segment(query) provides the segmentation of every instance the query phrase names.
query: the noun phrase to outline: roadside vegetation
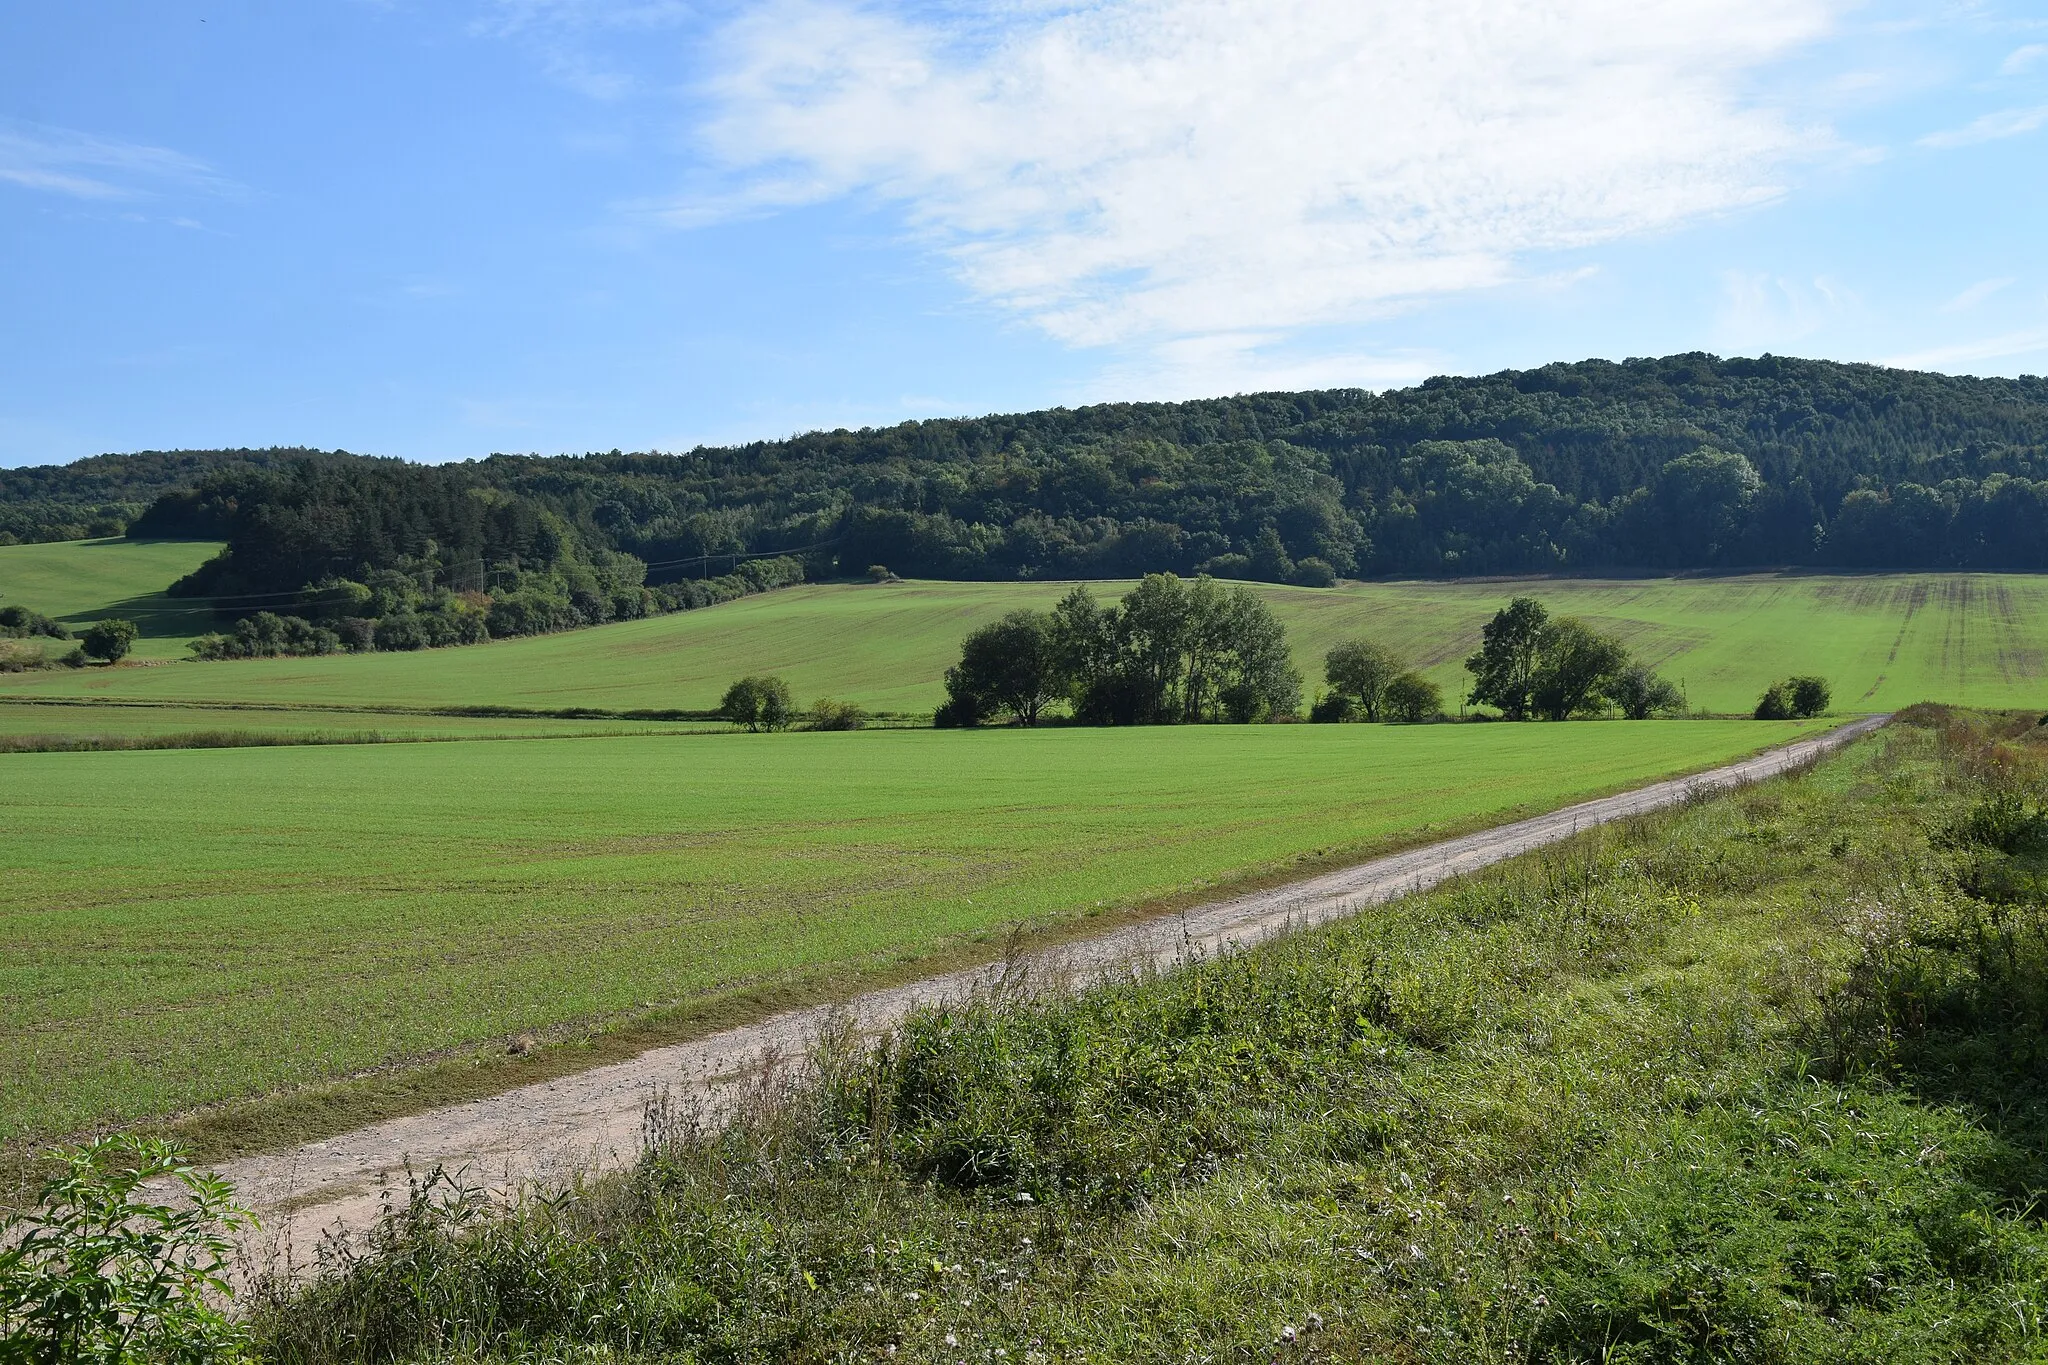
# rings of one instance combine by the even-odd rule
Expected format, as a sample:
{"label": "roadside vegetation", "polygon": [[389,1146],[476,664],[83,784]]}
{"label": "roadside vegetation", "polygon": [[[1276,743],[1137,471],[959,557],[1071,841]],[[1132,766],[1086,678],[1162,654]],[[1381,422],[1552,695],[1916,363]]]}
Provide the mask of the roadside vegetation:
{"label": "roadside vegetation", "polygon": [[1327,928],[1165,973],[1114,974],[1073,995],[1015,978],[980,999],[921,1011],[879,1041],[827,1027],[805,1066],[737,1087],[721,1117],[667,1100],[648,1108],[649,1151],[637,1168],[503,1214],[437,1171],[396,1197],[368,1249],[336,1252],[313,1284],[271,1283],[246,1299],[249,1353],[263,1362],[954,1360],[1915,1361],[2037,1358],[2048,1333],[2048,1106],[2040,1055],[2048,1014],[2048,832],[2038,718],[1921,709],[1807,773],[1626,823]]}
{"label": "roadside vegetation", "polygon": [[657,1112],[656,1146],[638,1170],[501,1221],[466,1227],[460,1190],[445,1186],[395,1210],[374,1250],[322,1284],[266,1303],[255,1322],[266,1360],[537,1359],[573,1348],[583,1359],[1321,1359],[1379,1357],[1435,1361],[2031,1359],[2048,1331],[2041,1028],[2048,1023],[2048,925],[2036,718],[1967,717],[1930,708],[1809,775],[1634,823],[1298,939],[1155,978],[1114,980],[1076,997],[1034,998],[1028,987],[917,1016],[883,1043],[824,1037],[811,1075],[753,1092],[729,1129]]}

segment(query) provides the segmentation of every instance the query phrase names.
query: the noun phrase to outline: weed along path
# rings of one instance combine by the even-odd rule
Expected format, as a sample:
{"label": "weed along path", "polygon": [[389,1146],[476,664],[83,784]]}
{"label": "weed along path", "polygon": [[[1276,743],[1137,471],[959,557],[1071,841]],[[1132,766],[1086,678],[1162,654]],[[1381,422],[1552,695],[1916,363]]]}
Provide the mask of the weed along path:
{"label": "weed along path", "polygon": [[1885,724],[1881,714],[1700,774],[1657,783],[1271,889],[1222,900],[1047,951],[1016,963],[957,971],[859,996],[840,1005],[793,1011],[690,1042],[653,1049],[627,1060],[426,1113],[391,1120],[292,1150],[234,1160],[218,1169],[265,1218],[261,1244],[249,1250],[256,1265],[278,1265],[293,1247],[300,1263],[327,1231],[360,1232],[376,1219],[388,1190],[403,1200],[407,1171],[463,1170],[465,1183],[499,1192],[562,1183],[578,1173],[627,1163],[639,1156],[650,1102],[658,1095],[709,1097],[714,1112],[720,1091],[781,1059],[798,1057],[827,1020],[841,1018],[861,1029],[884,1028],[918,1005],[959,999],[1019,967],[1037,982],[1084,982],[1095,973],[1132,964],[1170,965],[1191,951],[1226,951],[1328,921],[1569,838],[1580,830],[1681,803],[1691,796],[1745,785],[1790,771]]}

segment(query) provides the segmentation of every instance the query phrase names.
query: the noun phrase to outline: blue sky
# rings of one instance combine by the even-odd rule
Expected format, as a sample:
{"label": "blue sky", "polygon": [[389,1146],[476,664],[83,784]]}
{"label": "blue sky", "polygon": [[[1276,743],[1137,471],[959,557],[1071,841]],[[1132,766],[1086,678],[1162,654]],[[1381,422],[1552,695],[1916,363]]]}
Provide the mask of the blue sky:
{"label": "blue sky", "polygon": [[2048,9],[2038,4],[1846,4],[1817,0],[993,0],[983,4],[749,0],[77,0],[0,9],[0,465],[47,463],[113,450],[297,443],[435,460],[503,452],[665,448],[925,416],[1347,383],[1371,387],[1591,356],[1770,351],[1986,374],[2048,373]]}

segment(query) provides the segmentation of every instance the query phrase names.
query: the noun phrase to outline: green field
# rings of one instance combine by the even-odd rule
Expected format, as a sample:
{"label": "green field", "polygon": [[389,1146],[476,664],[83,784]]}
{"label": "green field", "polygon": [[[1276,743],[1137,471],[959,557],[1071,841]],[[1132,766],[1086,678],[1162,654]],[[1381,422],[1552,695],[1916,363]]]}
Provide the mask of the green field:
{"label": "green field", "polygon": [[739,1108],[734,1128],[684,1129],[634,1166],[481,1227],[473,1209],[400,1213],[367,1263],[253,1309],[262,1365],[511,1365],[674,1361],[1395,1362],[1405,1365],[2040,1362],[2048,1358],[2048,1075],[2041,1039],[2048,982],[2047,850],[2009,850],[1980,814],[2048,752],[2036,714],[1970,717],[1928,709],[1802,774],[1614,826],[1324,928],[1161,975],[1113,979],[1078,995],[1010,996],[918,1013],[882,1044],[827,1039],[811,1077]]}
{"label": "green field", "polygon": [[[1716,578],[1373,583],[1318,590],[1259,585],[1281,616],[1312,689],[1324,650],[1341,638],[1362,633],[1383,639],[1425,667],[1453,698],[1466,684],[1461,664],[1488,616],[1510,596],[1527,592],[1619,635],[1640,655],[1683,683],[1691,703],[1725,713],[1747,710],[1770,680],[1797,671],[1831,678],[1839,710],[1886,710],[1924,699],[1988,706],[2048,705],[2048,578],[2020,575],[1773,575]],[[707,709],[734,676],[780,672],[804,703],[825,694],[883,711],[926,712],[942,697],[941,677],[967,630],[1018,606],[1050,606],[1065,584],[911,583],[805,586],[660,618],[453,650],[15,675],[0,681],[7,694],[346,707],[368,704]],[[66,548],[81,556],[100,552],[98,542]],[[1104,582],[1096,591],[1112,597],[1125,585]],[[150,641],[160,656],[173,642]]]}
{"label": "green field", "polygon": [[286,707],[194,707],[178,705],[0,701],[0,739],[44,736],[67,739],[101,736],[124,738],[246,732],[261,735],[375,735],[388,738],[435,739],[539,738],[722,732],[730,728],[718,721],[651,721],[447,715]]}
{"label": "green field", "polygon": [[177,659],[186,657],[185,642],[214,627],[208,614],[163,594],[163,589],[221,550],[216,543],[172,541],[134,541],[107,539],[0,547],[0,605],[23,605],[79,629],[104,615],[132,618],[142,631],[133,653],[137,659]]}
{"label": "green field", "polygon": [[916,731],[0,756],[0,883],[0,1136],[17,1141],[277,1089],[526,1030],[694,1009],[738,991],[840,985],[1028,923],[1042,925],[1379,846],[1434,828],[1478,824],[1779,743],[1811,726],[1680,721],[1509,727],[1229,727],[1120,731]]}

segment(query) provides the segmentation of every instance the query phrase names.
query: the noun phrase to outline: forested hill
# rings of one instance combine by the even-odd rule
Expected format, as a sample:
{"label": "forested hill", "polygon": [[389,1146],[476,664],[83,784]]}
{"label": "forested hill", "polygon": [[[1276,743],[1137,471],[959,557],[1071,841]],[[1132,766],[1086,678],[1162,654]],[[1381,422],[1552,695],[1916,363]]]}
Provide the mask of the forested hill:
{"label": "forested hill", "polygon": [[1450,574],[1791,564],[2048,569],[2048,380],[1964,378],[1788,358],[1724,359],[1693,353],[1661,359],[1560,364],[1374,394],[1362,390],[1274,393],[1174,404],[1121,404],[835,432],[671,455],[504,456],[440,467],[299,452],[109,456],[58,469],[0,473],[8,502],[23,488],[52,503],[102,485],[123,467],[179,482],[131,525],[134,535],[208,535],[230,540],[236,573],[210,581],[238,591],[285,588],[410,557],[476,573],[577,553],[629,555],[650,565],[649,580],[703,572],[703,557],[793,551],[815,575],[883,565],[900,574],[989,578],[1119,575],[1154,569],[1319,583],[1332,574]]}
{"label": "forested hill", "polygon": [[210,472],[239,466],[268,467],[321,454],[308,448],[285,449],[152,452],[100,455],[61,466],[0,468],[0,544],[118,535],[162,493],[189,485]]}

